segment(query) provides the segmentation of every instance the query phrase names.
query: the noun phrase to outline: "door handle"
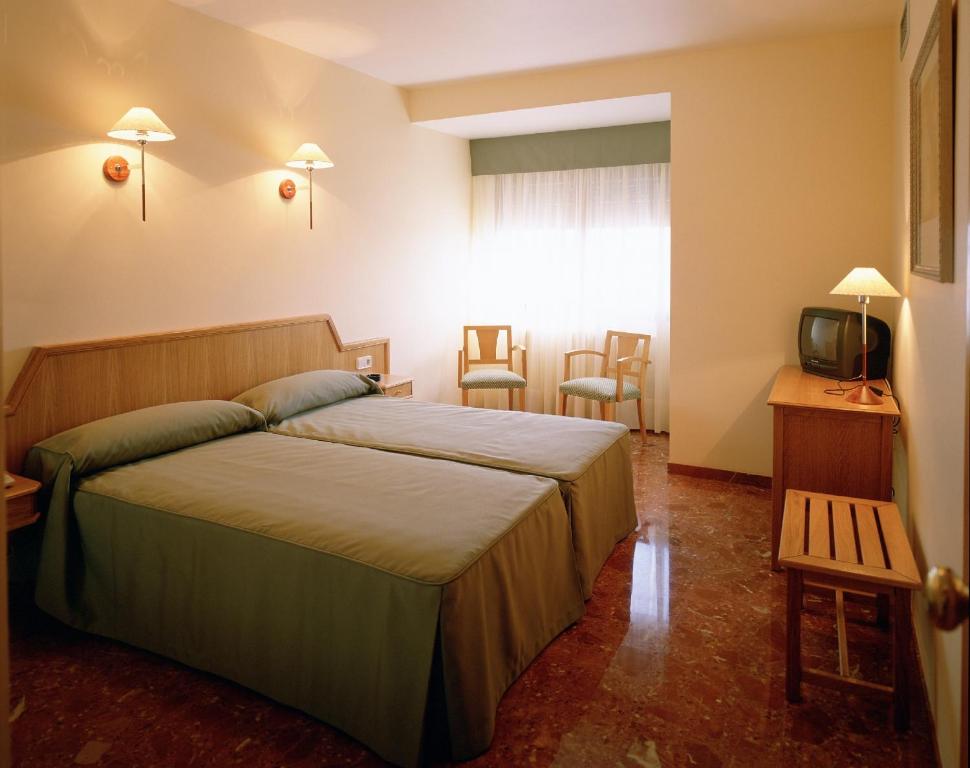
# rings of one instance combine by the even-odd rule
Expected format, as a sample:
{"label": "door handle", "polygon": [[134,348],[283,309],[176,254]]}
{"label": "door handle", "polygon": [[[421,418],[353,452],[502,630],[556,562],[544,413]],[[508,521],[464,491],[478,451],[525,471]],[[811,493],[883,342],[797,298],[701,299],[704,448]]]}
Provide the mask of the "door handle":
{"label": "door handle", "polygon": [[929,572],[926,579],[925,594],[928,601],[930,618],[936,627],[947,631],[955,628],[968,619],[968,586],[947,567],[933,567]]}

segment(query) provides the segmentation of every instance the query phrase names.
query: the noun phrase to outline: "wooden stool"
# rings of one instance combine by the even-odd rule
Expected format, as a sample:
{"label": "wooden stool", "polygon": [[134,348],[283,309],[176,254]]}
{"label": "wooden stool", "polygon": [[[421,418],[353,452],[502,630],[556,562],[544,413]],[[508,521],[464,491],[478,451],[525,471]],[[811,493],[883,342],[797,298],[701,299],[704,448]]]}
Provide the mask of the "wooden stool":
{"label": "wooden stool", "polygon": [[[892,503],[788,490],[786,494],[778,562],[788,573],[786,694],[789,702],[801,701],[801,681],[828,687],[858,691],[867,690],[892,696],[895,728],[902,731],[909,727],[909,697],[907,668],[912,631],[909,592],[921,588],[921,579],[896,506]],[[849,676],[845,623],[844,596],[845,591],[891,596],[893,604],[893,685],[888,687]],[[816,669],[803,669],[801,663],[801,616],[803,593],[806,583],[835,590],[840,669],[839,675]]]}

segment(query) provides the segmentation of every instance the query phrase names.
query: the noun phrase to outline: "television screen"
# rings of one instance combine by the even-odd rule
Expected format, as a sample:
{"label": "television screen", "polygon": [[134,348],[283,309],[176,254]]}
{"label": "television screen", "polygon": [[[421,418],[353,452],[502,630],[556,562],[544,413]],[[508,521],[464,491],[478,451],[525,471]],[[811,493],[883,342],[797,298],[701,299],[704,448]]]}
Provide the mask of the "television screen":
{"label": "television screen", "polygon": [[806,316],[802,324],[802,333],[801,346],[802,354],[818,360],[834,362],[838,360],[838,335],[840,324],[839,320],[817,316]]}

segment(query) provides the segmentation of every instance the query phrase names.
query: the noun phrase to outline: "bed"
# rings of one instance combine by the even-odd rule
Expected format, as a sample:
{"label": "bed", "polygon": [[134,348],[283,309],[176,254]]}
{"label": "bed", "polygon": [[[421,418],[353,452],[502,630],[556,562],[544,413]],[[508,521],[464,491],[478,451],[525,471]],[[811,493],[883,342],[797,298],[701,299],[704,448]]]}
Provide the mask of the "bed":
{"label": "bed", "polygon": [[[469,758],[488,748],[497,703],[505,689],[553,637],[583,614],[583,598],[574,558],[569,518],[555,480],[457,462],[268,433],[262,415],[227,401],[261,382],[317,369],[351,368],[357,356],[372,356],[377,372],[389,370],[389,345],[386,338],[343,344],[327,315],[33,348],[7,399],[5,437],[9,469],[41,477],[44,534],[37,592],[39,605],[71,625],[143,647],[228,678],[306,711],[344,730],[396,764],[411,766],[429,757]],[[164,419],[140,423],[157,405],[167,409]],[[221,414],[197,424],[194,409]]]}
{"label": "bed", "polygon": [[234,398],[264,413],[272,433],[442,459],[551,478],[559,483],[571,521],[574,550],[585,598],[590,598],[596,577],[615,546],[635,528],[637,522],[633,490],[629,430],[622,425],[600,421],[509,411],[488,410],[383,397],[375,385],[368,386],[361,377],[346,371],[320,371],[301,374],[260,385]]}
{"label": "bed", "polygon": [[583,601],[573,560],[568,519],[555,481],[444,461],[253,431],[264,423],[260,415],[232,402],[208,401],[156,406],[84,425],[41,442],[28,453],[26,472],[42,481],[48,503],[37,588],[39,606],[70,625],[144,648],[240,683],[337,726],[395,764],[413,766],[435,753],[466,760],[484,751],[491,741],[497,704],[508,686],[549,642],[583,614]]}

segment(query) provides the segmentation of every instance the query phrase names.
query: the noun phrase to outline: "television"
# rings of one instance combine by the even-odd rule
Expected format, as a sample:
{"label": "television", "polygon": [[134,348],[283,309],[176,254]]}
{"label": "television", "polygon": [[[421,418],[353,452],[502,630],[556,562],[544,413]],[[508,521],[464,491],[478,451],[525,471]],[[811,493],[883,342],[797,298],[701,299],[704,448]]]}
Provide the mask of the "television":
{"label": "television", "polygon": [[[798,344],[801,367],[805,372],[838,380],[849,380],[862,376],[862,313],[838,309],[817,307],[807,307],[802,310],[798,330]],[[868,379],[888,378],[891,347],[890,329],[884,321],[869,314],[867,323],[868,365]]]}

